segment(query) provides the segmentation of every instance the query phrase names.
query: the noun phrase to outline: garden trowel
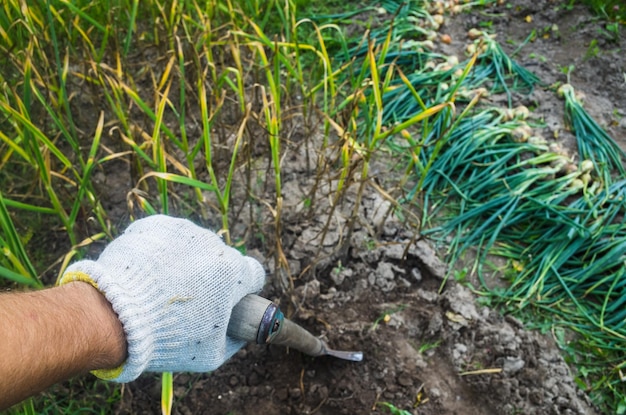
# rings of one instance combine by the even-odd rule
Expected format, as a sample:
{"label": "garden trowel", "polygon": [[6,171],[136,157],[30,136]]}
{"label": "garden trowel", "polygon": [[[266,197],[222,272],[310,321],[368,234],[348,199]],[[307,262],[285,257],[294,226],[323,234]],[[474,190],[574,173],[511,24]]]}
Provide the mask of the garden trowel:
{"label": "garden trowel", "polygon": [[293,348],[311,356],[318,356],[327,355],[346,360],[355,361],[361,361],[363,357],[363,352],[341,351],[330,349],[325,342],[315,336],[300,326],[285,318],[278,306],[269,300],[253,294],[245,296],[233,309],[226,333],[231,337],[259,344],[275,344]]}

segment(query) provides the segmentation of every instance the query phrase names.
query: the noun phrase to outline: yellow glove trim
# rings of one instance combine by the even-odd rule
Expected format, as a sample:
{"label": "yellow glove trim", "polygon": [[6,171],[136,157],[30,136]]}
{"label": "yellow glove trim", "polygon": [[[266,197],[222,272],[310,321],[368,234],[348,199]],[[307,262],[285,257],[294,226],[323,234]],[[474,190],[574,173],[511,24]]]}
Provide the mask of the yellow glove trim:
{"label": "yellow glove trim", "polygon": [[92,280],[90,276],[82,272],[78,271],[71,271],[63,274],[63,275],[58,282],[59,286],[69,283],[74,282],[84,282],[89,284],[100,291],[98,286],[96,282]]}
{"label": "yellow glove trim", "polygon": [[110,381],[114,380],[120,376],[124,368],[124,363],[117,368],[111,369],[104,369],[94,370],[89,373],[103,380]]}
{"label": "yellow glove trim", "polygon": [[[88,275],[79,271],[65,272],[57,284],[60,286],[68,283],[75,282],[83,282],[89,284],[100,291],[104,295],[100,290],[96,282]],[[124,367],[124,363],[117,368],[109,369],[103,369],[95,370],[91,371],[92,374],[101,379],[106,380],[113,380],[119,377]]]}

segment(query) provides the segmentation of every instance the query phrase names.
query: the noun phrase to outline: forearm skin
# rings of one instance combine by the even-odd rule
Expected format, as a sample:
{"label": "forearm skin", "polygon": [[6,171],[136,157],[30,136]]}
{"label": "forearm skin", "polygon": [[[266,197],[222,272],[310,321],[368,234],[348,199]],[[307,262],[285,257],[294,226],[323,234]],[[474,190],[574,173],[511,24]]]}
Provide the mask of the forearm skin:
{"label": "forearm skin", "polygon": [[0,411],[41,391],[54,384],[90,370],[114,368],[122,364],[126,356],[126,343],[122,326],[107,300],[91,284],[76,282],[59,287],[33,292],[0,294]]}

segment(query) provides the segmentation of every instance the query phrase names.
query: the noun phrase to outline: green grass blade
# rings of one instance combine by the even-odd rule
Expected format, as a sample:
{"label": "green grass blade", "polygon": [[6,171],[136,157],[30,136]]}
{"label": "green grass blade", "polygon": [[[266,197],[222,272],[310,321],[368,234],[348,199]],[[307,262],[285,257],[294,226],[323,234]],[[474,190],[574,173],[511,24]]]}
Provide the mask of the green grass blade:
{"label": "green grass blade", "polygon": [[172,372],[163,372],[162,375],[162,382],[161,405],[162,415],[170,415],[171,413],[173,402],[173,376]]}
{"label": "green grass blade", "polygon": [[5,256],[13,258],[13,265],[21,269],[22,274],[18,274],[4,267],[0,271],[2,276],[20,283],[38,287],[42,286],[41,282],[37,279],[37,274],[28,256],[4,202],[4,199],[0,191],[0,229],[6,239],[6,243],[0,237],[0,245]]}

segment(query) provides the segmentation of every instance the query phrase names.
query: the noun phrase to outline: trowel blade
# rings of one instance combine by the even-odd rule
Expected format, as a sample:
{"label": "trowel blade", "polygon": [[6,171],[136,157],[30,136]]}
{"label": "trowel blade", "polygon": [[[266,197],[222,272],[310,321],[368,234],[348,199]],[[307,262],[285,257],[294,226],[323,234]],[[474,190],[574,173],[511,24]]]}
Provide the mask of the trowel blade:
{"label": "trowel blade", "polygon": [[358,362],[362,361],[363,357],[363,352],[359,351],[339,351],[330,349],[326,349],[326,353],[324,354],[334,357],[346,360]]}

